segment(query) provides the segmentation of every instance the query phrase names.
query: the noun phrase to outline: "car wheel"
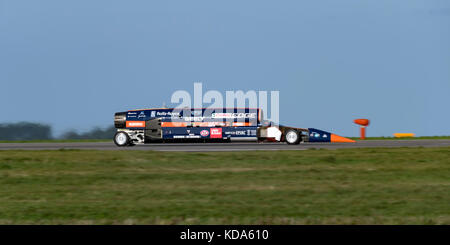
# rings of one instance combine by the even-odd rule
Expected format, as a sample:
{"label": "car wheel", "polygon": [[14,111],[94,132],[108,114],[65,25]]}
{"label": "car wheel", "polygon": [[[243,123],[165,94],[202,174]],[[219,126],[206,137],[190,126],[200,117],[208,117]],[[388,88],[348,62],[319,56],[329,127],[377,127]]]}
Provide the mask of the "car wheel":
{"label": "car wheel", "polygon": [[294,130],[288,130],[285,135],[285,140],[287,143],[288,144],[299,144],[301,140],[301,136],[298,131]]}
{"label": "car wheel", "polygon": [[117,132],[114,137],[114,142],[117,146],[122,147],[130,145],[130,138],[128,134],[124,132]]}

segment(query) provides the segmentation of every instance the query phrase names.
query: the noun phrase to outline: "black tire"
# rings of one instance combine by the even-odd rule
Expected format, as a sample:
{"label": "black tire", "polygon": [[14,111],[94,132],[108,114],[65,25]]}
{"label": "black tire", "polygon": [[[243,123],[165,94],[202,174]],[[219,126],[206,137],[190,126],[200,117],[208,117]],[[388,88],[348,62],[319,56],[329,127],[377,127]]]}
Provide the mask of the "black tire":
{"label": "black tire", "polygon": [[[116,133],[114,137],[114,143],[119,147],[123,147],[131,145],[131,140],[129,136],[126,132],[120,131]],[[125,138],[121,138],[121,136],[123,137]]]}
{"label": "black tire", "polygon": [[294,145],[296,145],[300,143],[301,139],[301,134],[296,130],[294,130],[290,129],[292,130],[287,130],[284,136],[284,138],[287,144]]}

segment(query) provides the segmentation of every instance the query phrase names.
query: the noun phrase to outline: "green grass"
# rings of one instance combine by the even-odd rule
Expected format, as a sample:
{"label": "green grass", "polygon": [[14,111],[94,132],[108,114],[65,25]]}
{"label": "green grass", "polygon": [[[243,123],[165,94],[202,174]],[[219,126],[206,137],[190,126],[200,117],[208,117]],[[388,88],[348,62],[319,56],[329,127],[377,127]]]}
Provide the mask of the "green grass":
{"label": "green grass", "polygon": [[383,148],[258,152],[185,153],[177,152],[64,150],[54,151],[0,151],[0,224],[450,224],[450,147],[436,148]]}
{"label": "green grass", "polygon": [[112,142],[112,139],[50,139],[48,140],[0,140],[0,143],[67,143],[88,142]]}
{"label": "green grass", "polygon": [[[399,138],[391,137],[366,137],[366,140],[421,140],[440,139],[450,139],[450,136],[422,136],[418,137],[403,137]],[[348,137],[351,139],[358,140],[361,138],[357,137]]]}

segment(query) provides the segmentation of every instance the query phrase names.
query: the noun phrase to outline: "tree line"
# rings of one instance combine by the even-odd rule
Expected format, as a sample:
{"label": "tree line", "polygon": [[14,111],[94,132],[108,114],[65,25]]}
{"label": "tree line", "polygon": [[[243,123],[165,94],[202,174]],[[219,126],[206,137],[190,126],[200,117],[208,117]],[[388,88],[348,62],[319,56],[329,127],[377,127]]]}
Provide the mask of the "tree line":
{"label": "tree line", "polygon": [[111,139],[114,135],[116,131],[115,127],[112,126],[105,128],[96,127],[89,131],[81,133],[75,130],[71,130],[67,131],[58,137],[54,137],[52,133],[52,128],[50,125],[46,124],[30,122],[20,122],[16,123],[0,123],[0,140],[40,140],[63,139]]}

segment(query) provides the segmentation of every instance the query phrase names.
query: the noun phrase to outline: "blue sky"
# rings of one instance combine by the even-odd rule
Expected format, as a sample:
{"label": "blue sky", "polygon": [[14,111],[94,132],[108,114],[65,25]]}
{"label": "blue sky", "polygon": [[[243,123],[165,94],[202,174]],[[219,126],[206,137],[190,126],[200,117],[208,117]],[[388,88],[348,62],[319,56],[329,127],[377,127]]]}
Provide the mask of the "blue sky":
{"label": "blue sky", "polygon": [[113,113],[130,109],[161,106],[162,102],[169,104],[171,93],[180,89],[193,92],[193,82],[202,82],[205,90],[280,90],[280,121],[287,125],[318,128],[349,136],[358,136],[358,127],[351,122],[356,118],[369,118],[372,122],[367,131],[368,136],[389,136],[396,132],[413,132],[419,135],[450,135],[450,1],[416,0],[393,1],[389,0],[293,1],[86,1],[42,1],[0,0],[0,122],[32,121],[49,123],[53,126],[57,135],[69,129],[87,130],[94,126],[109,126],[112,122]]}

